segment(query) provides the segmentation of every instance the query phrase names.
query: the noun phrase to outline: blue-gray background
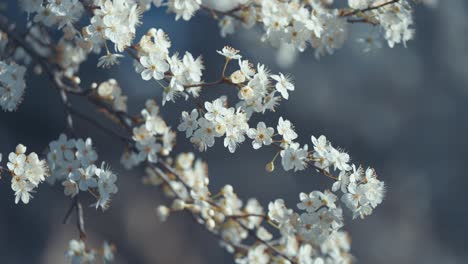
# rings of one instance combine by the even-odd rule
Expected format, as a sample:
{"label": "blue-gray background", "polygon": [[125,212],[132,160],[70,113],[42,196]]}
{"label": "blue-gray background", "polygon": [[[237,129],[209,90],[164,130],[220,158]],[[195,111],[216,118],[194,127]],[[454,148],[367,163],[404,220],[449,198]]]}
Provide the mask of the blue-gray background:
{"label": "blue-gray background", "polygon": [[[214,51],[230,44],[241,50],[245,58],[268,65],[275,72],[280,71],[292,73],[297,88],[279,108],[277,113],[268,114],[267,121],[272,125],[280,113],[296,125],[302,143],[310,143],[310,135],[325,134],[334,144],[347,150],[355,162],[375,167],[388,187],[387,198],[374,214],[363,221],[347,219],[347,228],[353,237],[352,250],[360,263],[467,263],[468,210],[464,196],[468,182],[465,170],[467,156],[468,72],[467,34],[468,30],[467,3],[463,1],[441,1],[436,9],[418,7],[416,13],[416,36],[406,47],[383,48],[369,55],[363,54],[352,39],[334,55],[315,60],[310,48],[288,69],[279,68],[275,59],[275,50],[259,41],[259,35],[253,31],[242,30],[232,37],[221,39],[216,23],[209,16],[201,15],[188,22],[174,22],[174,16],[155,9],[145,15],[139,36],[150,27],[163,28],[173,41],[172,51],[190,51],[193,55],[203,54],[206,65],[205,80],[216,80],[223,59]],[[115,243],[118,249],[117,263],[231,263],[233,258],[218,247],[217,240],[183,214],[175,214],[167,223],[159,223],[154,212],[155,206],[165,202],[157,188],[140,185],[141,169],[126,173],[118,163],[122,147],[119,142],[76,118],[77,135],[93,138],[101,160],[110,161],[119,176],[119,190],[109,210],[103,213],[92,208],[85,208],[86,223],[90,243],[97,247],[104,239]],[[0,263],[63,263],[68,241],[77,237],[75,225],[61,223],[70,202],[63,194],[60,186],[42,185],[29,205],[16,205],[7,176],[0,180]],[[208,161],[213,191],[230,182],[242,197],[258,197],[263,204],[282,196],[291,207],[297,202],[297,193],[327,188],[332,182],[310,170],[298,174],[286,173],[279,169],[268,175],[263,166],[274,155],[271,150],[254,151],[247,143],[233,155],[219,145],[200,155]],[[64,130],[63,112],[58,95],[44,77],[30,75],[24,102],[16,113],[0,113],[0,152],[6,155],[19,143],[23,143],[32,151],[40,152]],[[151,97],[160,102],[161,89],[141,79],[132,71],[130,59],[109,71],[95,70],[96,57],[92,57],[80,70],[83,86],[113,78],[117,79],[129,98],[130,111],[134,113],[143,107],[145,98]],[[193,109],[193,103],[179,101],[175,104],[170,103],[163,110],[163,115],[174,128],[181,110]],[[72,98],[72,103],[86,113],[94,113],[92,107],[78,98]],[[26,16],[18,13],[13,3],[7,14],[22,24]],[[228,86],[213,89],[205,98],[213,98],[230,90]],[[177,151],[187,151],[192,149],[184,137],[179,137]],[[370,27],[355,26],[352,37],[364,36]],[[106,125],[113,126],[98,115],[94,115]]]}

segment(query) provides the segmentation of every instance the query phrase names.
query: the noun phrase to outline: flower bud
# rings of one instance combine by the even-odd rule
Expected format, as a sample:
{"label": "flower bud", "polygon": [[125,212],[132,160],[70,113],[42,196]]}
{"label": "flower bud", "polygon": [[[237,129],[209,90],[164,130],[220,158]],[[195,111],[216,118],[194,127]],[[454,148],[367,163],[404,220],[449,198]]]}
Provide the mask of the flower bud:
{"label": "flower bud", "polygon": [[231,74],[230,78],[232,83],[236,84],[243,83],[245,80],[246,79],[243,73],[239,70],[235,71],[235,72]]}
{"label": "flower bud", "polygon": [[20,155],[18,154],[24,154],[26,151],[26,147],[22,144],[18,144],[16,148],[16,152],[15,150],[16,154]]}
{"label": "flower bud", "polygon": [[254,93],[253,89],[249,86],[244,86],[239,92],[238,97],[239,95],[240,99],[246,100],[250,99],[254,97]]}
{"label": "flower bud", "polygon": [[214,229],[216,224],[214,220],[211,218],[210,218],[206,220],[206,226],[209,230],[213,230]]}
{"label": "flower bud", "polygon": [[184,209],[185,207],[185,203],[184,201],[180,199],[176,199],[176,201],[175,199],[172,205],[172,209],[176,211],[179,211]]}
{"label": "flower bud", "polygon": [[166,221],[170,213],[170,209],[167,207],[163,205],[156,207],[156,212],[159,219],[162,222]]}
{"label": "flower bud", "polygon": [[268,164],[266,164],[265,168],[267,172],[273,172],[275,168],[273,161],[269,162]]}

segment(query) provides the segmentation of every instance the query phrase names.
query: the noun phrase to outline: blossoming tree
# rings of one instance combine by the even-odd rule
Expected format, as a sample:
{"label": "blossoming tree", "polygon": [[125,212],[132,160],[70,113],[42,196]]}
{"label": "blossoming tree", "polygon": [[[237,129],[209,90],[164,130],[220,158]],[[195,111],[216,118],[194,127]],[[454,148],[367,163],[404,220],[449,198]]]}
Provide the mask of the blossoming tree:
{"label": "blossoming tree", "polygon": [[[251,117],[266,115],[282,102],[296,89],[289,74],[273,73],[262,63],[253,64],[232,47],[222,47],[216,52],[225,58],[218,80],[205,81],[203,77],[204,65],[202,59],[187,51],[180,55],[172,50],[170,38],[162,29],[152,28],[142,35],[137,32],[143,15],[155,8],[164,8],[178,19],[189,20],[194,16],[203,13],[218,21],[221,35],[233,34],[238,27],[263,29],[262,40],[276,47],[286,44],[303,53],[312,48],[317,57],[333,53],[351,36],[349,28],[360,22],[376,28],[389,47],[409,41],[414,35],[411,3],[407,0],[349,0],[344,7],[329,0],[227,0],[229,8],[219,9],[212,1],[188,0],[18,0],[19,6],[26,14],[27,24],[23,31],[4,15],[0,16],[0,106],[4,111],[13,112],[20,106],[27,84],[26,75],[36,74],[48,79],[51,88],[59,93],[66,115],[66,130],[53,141],[44,145],[48,152],[43,156],[27,150],[21,143],[0,163],[1,185],[10,177],[15,203],[31,203],[33,192],[45,181],[63,189],[71,204],[65,215],[65,221],[76,212],[79,237],[71,238],[66,258],[73,263],[110,262],[114,257],[114,248],[106,241],[101,251],[87,244],[81,197],[89,195],[95,198],[94,208],[104,211],[112,206],[110,199],[118,193],[118,177],[104,161],[100,161],[90,138],[81,138],[74,132],[74,118],[82,118],[122,143],[121,164],[128,170],[138,166],[147,168],[144,183],[156,186],[173,201],[171,205],[157,207],[157,214],[162,221],[177,211],[187,211],[191,217],[219,239],[221,247],[233,254],[236,263],[349,263],[353,261],[348,236],[342,229],[344,225],[343,209],[351,211],[353,218],[365,218],[382,202],[386,189],[374,168],[352,163],[347,153],[331,144],[325,136],[310,136],[310,145],[301,143],[291,121],[284,117],[272,124],[261,121],[255,124],[250,121]],[[276,153],[264,168],[271,173],[277,166],[286,171],[300,171],[308,169],[331,179],[330,190],[311,190],[307,193],[300,193],[297,206],[289,207],[280,197],[264,207],[255,198],[241,199],[229,183],[217,192],[210,189],[207,165],[192,152],[173,154],[177,131],[195,146],[195,151],[206,151],[217,143],[222,144],[232,153],[245,141],[255,149],[272,148]],[[162,103],[148,98],[140,113],[127,112],[127,97],[114,79],[87,87],[80,86],[79,66],[86,60],[95,60],[97,54],[96,67],[115,67],[123,56],[132,57],[134,69],[141,79],[161,88]],[[82,97],[123,130],[117,131],[106,127],[73,107],[68,97]],[[190,100],[195,107],[182,112],[179,124],[168,125],[158,110],[166,104]],[[237,91],[237,98],[222,96],[212,101],[203,101],[199,95],[210,92],[211,86],[229,86]],[[367,50],[380,45],[374,38],[360,39]]]}

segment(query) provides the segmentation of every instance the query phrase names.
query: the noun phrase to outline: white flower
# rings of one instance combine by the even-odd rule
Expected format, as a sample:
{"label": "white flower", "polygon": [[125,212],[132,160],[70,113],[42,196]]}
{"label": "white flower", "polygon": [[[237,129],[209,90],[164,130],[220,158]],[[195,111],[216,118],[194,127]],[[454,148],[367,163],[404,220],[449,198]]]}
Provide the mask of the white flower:
{"label": "white flower", "polygon": [[102,255],[104,263],[110,262],[114,261],[114,252],[113,246],[106,241],[105,241],[103,245],[102,253],[103,253]]}
{"label": "white flower", "polygon": [[246,220],[246,226],[251,229],[252,229],[259,226],[262,222],[262,217],[258,217],[259,215],[263,215],[264,212],[262,207],[258,200],[252,198],[248,200],[246,205],[245,206],[245,210],[246,214],[256,215],[255,216],[247,217]]}
{"label": "white flower", "polygon": [[255,69],[254,69],[252,64],[247,60],[242,60],[240,59],[238,60],[239,64],[240,70],[246,78],[250,79],[255,73]]}
{"label": "white flower", "polygon": [[236,259],[236,263],[241,264],[265,264],[269,263],[270,259],[269,254],[266,253],[267,249],[266,245],[261,244],[254,247],[250,248],[246,257],[242,259]]}
{"label": "white flower", "polygon": [[42,23],[46,26],[50,27],[51,26],[57,22],[57,17],[51,9],[47,6],[41,6],[37,12],[36,16],[35,16],[33,21],[37,23],[37,22],[41,22]]}
{"label": "white flower", "polygon": [[205,106],[206,111],[207,111],[204,116],[205,118],[206,119],[210,121],[219,121],[220,116],[225,112],[225,108],[222,100],[218,98],[219,99],[217,99],[211,103],[212,102],[205,102],[204,106]]}
{"label": "white flower", "polygon": [[223,18],[219,20],[218,26],[221,28],[220,33],[220,34],[223,38],[230,34],[233,34],[235,31],[236,20],[233,18],[229,16],[224,16]]}
{"label": "white flower", "polygon": [[367,188],[366,195],[367,200],[371,206],[375,208],[378,204],[382,203],[383,200],[385,195],[385,187],[384,182],[378,180],[374,177],[369,180],[367,184],[364,185],[364,188]]}
{"label": "white flower", "polygon": [[184,88],[184,86],[180,83],[178,82],[176,78],[172,78],[169,84],[169,86],[166,86],[163,91],[163,100],[162,105],[164,106],[167,101],[174,101],[176,97],[182,94],[183,94]]}
{"label": "white flower", "polygon": [[38,155],[36,153],[32,152],[27,157],[24,169],[24,176],[33,184],[37,186],[40,183],[45,180],[45,177],[47,173],[47,169],[45,163],[45,161],[39,159]]}
{"label": "white flower", "polygon": [[66,196],[70,196],[73,197],[77,194],[79,193],[79,189],[77,183],[72,180],[67,180],[62,182],[62,186],[64,187],[64,193]]}
{"label": "white flower", "polygon": [[237,59],[241,59],[242,56],[238,54],[239,52],[239,50],[237,50],[229,46],[225,46],[222,50],[223,51],[218,51],[216,52],[230,60],[234,59],[239,60]]}
{"label": "white flower", "polygon": [[288,143],[292,141],[297,138],[297,135],[295,131],[294,133],[294,128],[292,124],[289,120],[283,120],[282,116],[281,118],[280,116],[278,123],[277,130],[279,134],[283,136],[284,141],[285,141]]}
{"label": "white flower", "polygon": [[69,161],[71,161],[75,159],[74,151],[75,145],[75,141],[70,139],[71,140],[68,140],[66,135],[62,133],[57,141],[52,141],[49,145],[51,151],[55,151],[55,153],[58,157],[60,160],[64,158]]}
{"label": "white flower", "polygon": [[226,131],[226,135],[224,141],[224,146],[228,148],[231,153],[234,153],[236,149],[238,144],[243,142],[245,139],[244,134],[245,133],[238,128],[239,127],[235,127]]}
{"label": "white flower", "polygon": [[187,138],[191,137],[193,133],[198,127],[198,121],[197,123],[198,115],[198,111],[194,108],[190,114],[185,111],[182,112],[182,117],[180,125],[178,126],[178,130],[182,132],[186,131],[185,132]]}
{"label": "white flower", "polygon": [[146,129],[152,133],[153,134],[162,134],[163,132],[166,128],[167,127],[164,120],[159,116],[159,113],[160,109],[158,105],[155,100],[151,99],[147,99],[145,103],[145,108],[141,111],[141,115],[144,117]]}
{"label": "white flower", "polygon": [[270,219],[277,222],[278,224],[282,225],[286,223],[288,221],[290,216],[293,212],[291,209],[286,208],[285,203],[284,205],[284,200],[280,199],[278,199],[273,202],[270,202],[268,206],[268,215],[269,219]]}
{"label": "white flower", "polygon": [[216,131],[215,124],[204,118],[200,118],[198,121],[199,126],[200,126],[195,132],[192,138],[191,139],[192,143],[196,144],[199,148],[200,151],[204,151],[208,148],[206,147],[211,147],[214,145],[215,141],[215,135]]}
{"label": "white flower", "polygon": [[345,170],[341,171],[338,177],[338,179],[332,186],[332,191],[336,192],[337,190],[341,189],[342,192],[345,193],[347,192],[347,188],[350,182],[349,175]]}
{"label": "white flower", "polygon": [[151,54],[148,56],[143,56],[139,59],[141,64],[145,69],[141,72],[141,76],[143,80],[150,80],[152,77],[156,80],[160,80],[164,79],[164,73],[168,71],[169,69],[169,64],[162,58],[156,54]]}
{"label": "white flower", "polygon": [[276,90],[281,94],[283,98],[288,99],[289,96],[288,91],[294,91],[294,86],[287,76],[286,78],[281,72],[280,75],[272,75],[271,78],[278,82],[276,84],[275,86]]}
{"label": "white flower", "polygon": [[366,8],[370,6],[371,2],[370,0],[348,0],[348,6],[354,9],[362,9]]}
{"label": "white flower", "polygon": [[384,36],[388,43],[389,47],[394,47],[394,45],[398,43],[403,43],[406,47],[406,41],[412,39],[414,35],[414,29],[410,28],[413,24],[412,11],[408,5],[398,5],[394,4],[391,4],[379,9],[374,11],[375,16],[384,31]]}
{"label": "white flower", "polygon": [[123,57],[123,55],[119,54],[108,53],[105,55],[100,57],[97,65],[98,67],[109,68],[115,65],[119,64],[119,63],[118,59]]}
{"label": "white flower", "polygon": [[16,110],[18,105],[21,103],[24,93],[26,85],[24,78],[26,71],[26,67],[15,64],[14,63],[8,64],[6,62],[0,61],[0,105],[4,111],[8,111],[10,112]]}
{"label": "white flower", "polygon": [[33,152],[28,155],[25,154],[27,148],[20,143],[16,148],[15,152],[11,152],[8,157],[9,161],[6,165],[12,176],[11,185],[12,190],[15,192],[15,203],[19,203],[20,199],[23,203],[27,204],[32,197],[30,193],[42,182],[44,181],[47,173],[47,168],[44,160],[40,160],[37,154]]}
{"label": "white flower", "polygon": [[238,71],[233,72],[230,77],[231,82],[235,84],[239,84],[245,82],[246,78],[246,77],[242,72],[241,70],[236,70]]}
{"label": "white flower", "polygon": [[289,170],[294,169],[294,171],[302,170],[305,169],[306,165],[306,161],[308,157],[308,146],[306,145],[305,144],[304,148],[300,148],[298,143],[294,143],[290,145],[286,148],[287,149],[282,150],[280,154],[282,158],[282,163],[284,170],[288,171]]}
{"label": "white flower", "polygon": [[254,149],[258,149],[263,145],[270,145],[272,142],[272,137],[274,133],[274,129],[270,127],[266,127],[265,123],[260,121],[257,125],[257,129],[251,128],[247,131],[247,134],[249,138],[253,139],[253,140],[252,144]]}
{"label": "white flower", "polygon": [[167,207],[163,205],[156,207],[156,212],[159,219],[162,222],[166,221],[170,213],[170,209]]}
{"label": "white flower", "polygon": [[141,126],[133,128],[133,137],[131,138],[137,142],[139,142],[144,145],[153,139],[153,137],[150,132],[146,129],[146,125],[141,125]]}
{"label": "white flower", "polygon": [[267,229],[262,226],[259,226],[257,230],[257,236],[261,239],[265,241],[269,241],[273,238],[273,234],[270,233]]}
{"label": "white flower", "polygon": [[238,97],[243,100],[252,100],[255,95],[255,93],[251,86],[246,85],[239,90]]}
{"label": "white flower", "polygon": [[313,248],[312,247],[310,244],[304,244],[299,248],[298,257],[298,264],[313,264],[312,253]]}
{"label": "white flower", "polygon": [[168,2],[169,10],[175,13],[176,15],[176,20],[180,19],[181,17],[185,20],[188,21],[200,7],[201,3],[202,5],[202,0],[169,0]]}
{"label": "white flower", "polygon": [[29,203],[29,201],[32,197],[31,193],[35,186],[31,183],[32,182],[27,181],[24,177],[17,175],[12,178],[12,182],[11,187],[14,192],[15,190],[15,203],[17,204],[20,200],[25,204]]}
{"label": "white flower", "polygon": [[302,238],[306,240],[306,241],[310,241],[313,239],[317,239],[320,234],[320,229],[318,225],[320,221],[318,214],[314,212],[315,213],[302,213],[300,216],[300,224],[298,228],[298,232]]}
{"label": "white flower", "polygon": [[338,150],[334,148],[331,148],[330,153],[330,160],[333,162],[335,169],[343,170],[347,171],[351,169],[351,167],[348,163],[350,159],[349,155],[347,153],[341,152]]}
{"label": "white flower", "polygon": [[192,54],[188,52],[187,51],[182,59],[183,64],[185,68],[185,74],[186,79],[190,81],[190,83],[195,84],[193,83],[198,83],[201,81],[202,71],[204,69],[202,57],[200,56],[195,60],[192,55]]}
{"label": "white flower", "polygon": [[94,261],[95,259],[95,252],[86,250],[86,246],[84,242],[81,240],[71,240],[69,243],[69,248],[65,255],[69,259],[72,264],[79,264],[90,263]]}
{"label": "white flower", "polygon": [[7,164],[8,169],[17,175],[23,175],[24,173],[25,166],[26,160],[26,155],[23,153],[19,152],[13,153],[14,152],[10,153],[8,157],[9,161]]}
{"label": "white flower", "polygon": [[106,167],[105,163],[101,163],[101,168],[97,168],[95,172],[98,177],[98,183],[99,199],[95,204],[96,208],[101,207],[103,210],[107,208],[110,200],[110,195],[117,193],[118,189],[115,184],[117,177],[110,169]]}
{"label": "white flower", "polygon": [[162,57],[166,57],[169,53],[169,49],[171,45],[170,39],[169,38],[162,29],[151,28],[140,40],[139,45],[142,51],[149,54],[158,54]]}
{"label": "white flower", "polygon": [[139,153],[137,154],[137,158],[139,161],[143,161],[147,160],[152,163],[156,163],[158,160],[158,155],[161,149],[161,144],[156,142],[156,138],[152,137],[153,138],[149,141],[145,142],[137,142],[136,147],[138,149]]}
{"label": "white flower", "polygon": [[314,150],[321,156],[325,156],[326,154],[329,150],[329,145],[327,140],[325,136],[323,135],[322,135],[318,138],[313,137],[315,136],[311,136],[311,140],[314,145]]}
{"label": "white flower", "polygon": [[321,197],[321,193],[318,191],[313,191],[308,195],[304,193],[300,193],[300,199],[301,203],[298,203],[297,206],[300,210],[305,210],[310,213],[316,211],[322,204]]}
{"label": "white flower", "polygon": [[96,171],[97,167],[93,164],[92,164],[85,169],[81,168],[74,172],[70,173],[69,178],[69,179],[78,184],[80,190],[82,191],[86,191],[90,188],[94,188],[97,187],[97,182],[95,178],[93,177],[96,175]]}
{"label": "white flower", "polygon": [[91,138],[88,138],[84,141],[81,139],[76,140],[75,144],[77,149],[76,154],[76,158],[80,161],[83,166],[87,166],[97,161],[98,157],[98,156],[95,150],[93,149],[92,142]]}
{"label": "white flower", "polygon": [[348,187],[348,192],[343,195],[341,199],[345,204],[353,213],[353,218],[359,216],[363,219],[366,215],[370,215],[375,207],[382,202],[385,194],[385,188],[384,183],[378,180],[374,177],[371,177],[366,183],[350,184]]}

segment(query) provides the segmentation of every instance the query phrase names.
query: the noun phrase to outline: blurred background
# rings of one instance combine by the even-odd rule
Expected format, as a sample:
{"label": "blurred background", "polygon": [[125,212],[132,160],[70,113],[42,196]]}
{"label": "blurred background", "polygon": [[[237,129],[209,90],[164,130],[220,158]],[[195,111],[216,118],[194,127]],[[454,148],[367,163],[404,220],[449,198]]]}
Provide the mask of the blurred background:
{"label": "blurred background", "polygon": [[[295,124],[302,143],[310,143],[310,135],[326,135],[334,145],[342,147],[349,152],[354,162],[374,167],[388,187],[387,197],[371,216],[363,220],[346,219],[346,228],[352,236],[352,252],[360,263],[467,263],[468,208],[464,197],[468,182],[465,170],[468,154],[468,103],[468,1],[441,1],[436,8],[417,7],[415,14],[416,35],[406,48],[401,46],[391,49],[386,46],[369,54],[363,53],[362,48],[354,39],[368,36],[373,30],[371,26],[353,25],[351,37],[344,46],[333,55],[315,59],[311,48],[301,55],[288,67],[278,64],[277,50],[259,41],[260,32],[241,30],[231,37],[221,39],[217,24],[210,16],[200,14],[189,22],[175,21],[173,15],[154,9],[144,15],[144,24],[139,29],[139,37],[150,27],[163,28],[173,41],[172,51],[190,51],[193,55],[203,54],[206,67],[205,80],[216,80],[224,59],[215,52],[227,44],[237,48],[249,61],[265,63],[273,72],[291,73],[297,88],[276,112],[267,114],[267,123],[273,124],[281,114]],[[86,122],[75,119],[77,134],[82,137],[92,137],[101,160],[108,161],[118,174],[119,193],[114,197],[111,208],[103,213],[92,208],[85,208],[86,226],[90,244],[99,248],[104,240],[114,243],[118,249],[116,263],[232,263],[232,256],[218,246],[218,241],[184,214],[175,214],[165,223],[158,222],[154,209],[158,205],[166,202],[157,188],[141,185],[142,170],[125,171],[118,162],[123,149],[118,141],[97,130]],[[43,184],[28,205],[15,205],[9,180],[6,176],[0,183],[0,263],[64,263],[69,240],[78,237],[73,216],[69,224],[61,224],[71,201],[64,196],[62,187]],[[196,153],[208,162],[212,191],[230,182],[242,198],[257,197],[263,205],[281,196],[291,208],[297,203],[298,193],[331,188],[330,180],[310,170],[298,174],[286,173],[279,169],[272,173],[265,172],[264,167],[274,154],[272,149],[253,150],[247,142],[233,155],[219,144],[205,153]],[[0,153],[7,155],[19,143],[25,144],[29,151],[41,152],[65,130],[64,116],[58,95],[44,77],[30,74],[24,101],[16,113],[0,112]],[[146,98],[154,98],[161,103],[161,89],[149,82],[144,82],[133,72],[131,60],[125,60],[118,66],[106,71],[96,69],[97,57],[92,57],[80,69],[83,87],[115,77],[128,96],[130,112],[135,113],[143,107]],[[171,126],[176,128],[181,111],[194,108],[193,103],[180,100],[163,108],[162,114]],[[15,1],[9,1],[8,14],[21,24],[26,21],[25,15],[18,12]],[[93,114],[93,107],[79,98],[72,98],[72,103],[83,111]],[[178,136],[177,152],[194,151],[184,137]],[[229,90],[221,87],[203,95],[207,99],[213,99]],[[99,115],[93,115],[108,127],[113,126]]]}

